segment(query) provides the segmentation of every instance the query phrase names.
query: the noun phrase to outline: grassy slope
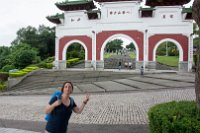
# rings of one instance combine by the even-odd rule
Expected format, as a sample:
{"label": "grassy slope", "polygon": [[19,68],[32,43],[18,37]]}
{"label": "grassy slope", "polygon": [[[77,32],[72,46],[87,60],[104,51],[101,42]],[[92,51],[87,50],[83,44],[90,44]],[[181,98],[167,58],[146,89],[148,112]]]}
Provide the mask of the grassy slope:
{"label": "grassy slope", "polygon": [[157,60],[156,58],[157,62],[158,62],[162,64],[169,65],[167,66],[177,67],[178,66],[179,58],[178,56],[157,56]]}

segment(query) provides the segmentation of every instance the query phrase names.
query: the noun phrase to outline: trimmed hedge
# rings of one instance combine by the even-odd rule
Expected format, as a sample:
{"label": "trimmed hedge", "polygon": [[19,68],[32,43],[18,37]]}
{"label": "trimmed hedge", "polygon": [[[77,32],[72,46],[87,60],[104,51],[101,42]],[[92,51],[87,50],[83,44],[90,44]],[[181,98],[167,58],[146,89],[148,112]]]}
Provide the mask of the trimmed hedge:
{"label": "trimmed hedge", "polygon": [[9,73],[9,77],[15,78],[16,77],[21,77],[27,74],[29,72],[17,71],[19,72]]}
{"label": "trimmed hedge", "polygon": [[48,63],[42,62],[36,65],[41,68],[43,68],[52,69],[54,65],[52,64],[54,63]]}
{"label": "trimmed hedge", "polygon": [[30,67],[26,67],[26,69],[35,70],[39,69],[39,67],[35,66],[28,66]]}
{"label": "trimmed hedge", "polygon": [[149,109],[148,115],[150,123],[149,122],[150,133],[200,133],[200,109],[198,109],[195,102],[194,101],[188,102],[190,101],[185,101],[177,102],[173,101],[173,102],[166,103],[157,105]]}
{"label": "trimmed hedge", "polygon": [[73,64],[77,63],[80,59],[81,58],[75,58],[67,60],[67,66],[73,65]]}
{"label": "trimmed hedge", "polygon": [[30,72],[32,72],[32,71],[40,68],[36,67],[32,66],[33,67],[27,67],[19,71],[15,72],[11,72],[10,71],[9,76],[13,78],[18,77],[24,76],[25,75]]}

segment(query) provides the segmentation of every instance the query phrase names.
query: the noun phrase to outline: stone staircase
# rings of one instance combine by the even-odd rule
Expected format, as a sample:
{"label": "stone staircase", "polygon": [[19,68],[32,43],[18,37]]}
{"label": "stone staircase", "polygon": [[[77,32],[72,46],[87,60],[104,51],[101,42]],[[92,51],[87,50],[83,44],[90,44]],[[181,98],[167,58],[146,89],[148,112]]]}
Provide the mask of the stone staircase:
{"label": "stone staircase", "polygon": [[32,74],[28,76],[24,79],[18,84],[9,89],[8,91],[16,91],[25,90],[23,91],[39,90],[53,88],[57,88],[61,87],[64,82],[67,81],[71,81],[73,82],[75,86],[83,84],[91,84],[95,82],[106,81],[117,79],[121,79],[129,77],[134,77],[132,76],[137,74],[135,73],[126,72],[122,72],[102,71],[86,71],[76,70],[72,71],[62,70],[40,70],[36,71]]}

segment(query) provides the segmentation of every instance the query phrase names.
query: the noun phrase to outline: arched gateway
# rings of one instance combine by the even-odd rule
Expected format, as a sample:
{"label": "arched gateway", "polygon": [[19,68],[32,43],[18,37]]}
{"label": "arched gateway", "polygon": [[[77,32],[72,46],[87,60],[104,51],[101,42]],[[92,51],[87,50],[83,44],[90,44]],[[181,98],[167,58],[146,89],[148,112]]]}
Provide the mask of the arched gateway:
{"label": "arched gateway", "polygon": [[106,44],[110,38],[118,36],[124,37],[130,39],[135,45],[137,55],[136,64],[136,69],[139,69],[143,65],[145,68],[152,69],[156,68],[155,52],[160,43],[164,41],[171,41],[179,48],[179,71],[190,71],[192,67],[193,56],[193,41],[192,36],[193,30],[192,15],[191,8],[185,8],[182,6],[191,0],[183,0],[175,1],[167,0],[163,1],[153,0],[146,0],[146,4],[150,8],[142,8],[141,5],[142,0],[96,0],[100,5],[100,9],[95,9],[94,1],[90,0],[80,0],[78,1],[68,1],[56,3],[57,7],[65,13],[47,17],[48,20],[56,24],[56,37],[55,60],[55,65],[57,69],[66,69],[66,48],[73,42],[78,42],[85,48],[85,69],[91,69],[100,70],[104,69],[103,51]]}

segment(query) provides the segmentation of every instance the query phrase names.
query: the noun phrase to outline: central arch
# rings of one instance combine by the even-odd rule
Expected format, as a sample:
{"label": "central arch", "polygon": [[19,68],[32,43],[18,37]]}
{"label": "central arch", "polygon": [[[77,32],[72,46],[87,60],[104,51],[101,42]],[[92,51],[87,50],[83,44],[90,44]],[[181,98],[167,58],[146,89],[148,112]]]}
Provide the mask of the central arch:
{"label": "central arch", "polygon": [[106,46],[106,45],[109,41],[114,39],[117,38],[122,37],[127,39],[134,43],[134,46],[136,50],[136,61],[140,60],[139,59],[139,50],[138,45],[135,40],[133,40],[130,36],[122,34],[115,34],[111,36],[106,39],[103,44],[101,48],[101,53],[100,51],[101,57],[100,55],[100,60],[104,60],[104,50]]}

